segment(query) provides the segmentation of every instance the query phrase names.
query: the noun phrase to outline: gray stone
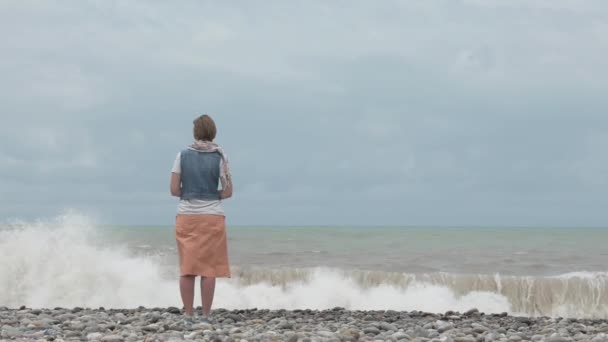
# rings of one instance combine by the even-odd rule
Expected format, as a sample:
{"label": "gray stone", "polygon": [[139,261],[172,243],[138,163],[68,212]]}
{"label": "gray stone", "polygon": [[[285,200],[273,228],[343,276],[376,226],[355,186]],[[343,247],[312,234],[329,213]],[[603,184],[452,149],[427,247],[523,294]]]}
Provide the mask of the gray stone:
{"label": "gray stone", "polygon": [[151,312],[146,318],[147,321],[151,323],[155,323],[159,321],[161,317],[161,315],[159,312],[153,311],[155,312]]}
{"label": "gray stone", "polygon": [[439,333],[443,333],[446,331],[450,330],[454,327],[453,323],[439,320],[435,322],[435,324],[436,328]]}
{"label": "gray stone", "polygon": [[573,341],[569,338],[561,336],[557,334],[554,334],[545,340],[548,342],[570,342]]}
{"label": "gray stone", "polygon": [[608,335],[607,335],[604,333],[600,333],[591,339],[592,342],[608,342]]}
{"label": "gray stone", "polygon": [[370,326],[363,329],[364,334],[371,334],[376,335],[380,334],[380,330],[378,328],[371,326]]}
{"label": "gray stone", "polygon": [[424,329],[420,327],[416,327],[413,332],[414,337],[419,337],[428,338],[429,334],[428,330]]}
{"label": "gray stone", "polygon": [[394,339],[398,340],[405,339],[409,339],[410,337],[410,336],[403,332],[397,332],[393,334],[390,336]]}
{"label": "gray stone", "polygon": [[475,314],[479,314],[479,310],[477,308],[473,308],[465,312],[466,317],[467,316],[471,316]]}
{"label": "gray stone", "polygon": [[55,329],[49,328],[50,329],[46,329],[43,331],[43,335],[49,337],[54,337],[58,335],[58,333]]}
{"label": "gray stone", "polygon": [[134,316],[126,318],[123,322],[120,323],[125,324],[130,324],[135,322],[141,319],[139,318],[141,317]]}
{"label": "gray stone", "polygon": [[176,307],[168,307],[166,311],[169,313],[174,314],[180,314],[181,312],[181,310]]}
{"label": "gray stone", "polygon": [[23,337],[29,340],[33,340],[42,338],[44,335],[42,331],[38,331],[40,332],[30,333],[26,334],[21,337]]}
{"label": "gray stone", "polygon": [[419,342],[427,342],[431,340],[428,338],[421,337],[417,337],[412,341]]}
{"label": "gray stone", "polygon": [[127,341],[132,342],[138,341],[141,340],[140,336],[136,335],[138,334],[132,333],[127,337]]}
{"label": "gray stone", "polygon": [[342,329],[338,334],[338,339],[339,337],[341,341],[358,341],[360,336],[360,331],[354,328],[345,328],[347,329]]}
{"label": "gray stone", "polygon": [[207,323],[197,323],[199,324],[194,324],[192,327],[193,330],[212,330],[213,328],[213,326],[211,324]]}
{"label": "gray stone", "polygon": [[79,337],[79,339],[82,335],[81,332],[75,331],[64,331],[64,336],[68,338],[73,337]]}
{"label": "gray stone", "polygon": [[154,332],[158,332],[161,328],[158,324],[150,324],[143,327],[143,331]]}
{"label": "gray stone", "polygon": [[[37,321],[33,321],[27,326],[30,328],[47,328],[49,327],[48,320],[47,322],[40,320],[35,320]],[[22,322],[22,324],[25,324],[25,322]]]}
{"label": "gray stone", "polygon": [[202,336],[203,334],[203,332],[199,330],[200,331],[194,331],[185,335],[185,338],[189,340],[192,340],[199,336]]}
{"label": "gray stone", "polygon": [[104,342],[123,342],[124,340],[125,339],[121,336],[117,335],[109,335],[101,338],[101,341]]}
{"label": "gray stone", "polygon": [[88,341],[96,341],[100,340],[103,336],[103,334],[96,332],[92,333],[90,333],[86,336]]}
{"label": "gray stone", "polygon": [[229,314],[225,317],[233,320],[236,322],[242,321],[243,320],[242,317],[236,314]]}
{"label": "gray stone", "polygon": [[484,341],[487,342],[491,342],[496,341],[500,339],[501,339],[501,335],[500,335],[497,333],[492,332],[487,334],[484,337]]}
{"label": "gray stone", "polygon": [[480,334],[485,332],[489,330],[488,328],[483,325],[482,325],[478,323],[472,323],[471,326],[474,332]]}
{"label": "gray stone", "polygon": [[63,314],[55,316],[55,318],[61,321],[73,320],[74,319],[78,316],[75,315],[70,313],[67,313]]}
{"label": "gray stone", "polygon": [[379,324],[379,328],[383,330],[390,331],[396,331],[399,329],[393,324],[391,324],[386,322],[382,322]]}
{"label": "gray stone", "polygon": [[456,342],[474,342],[478,341],[472,336],[465,336],[463,337],[457,337],[453,340]]}
{"label": "gray stone", "polygon": [[0,332],[1,335],[5,337],[13,338],[14,337],[21,336],[22,334],[22,332],[18,329],[11,326],[6,325],[4,326],[3,326]]}
{"label": "gray stone", "polygon": [[329,331],[325,331],[321,330],[323,331],[318,331],[315,333],[319,336],[325,337],[327,338],[331,338],[335,336],[335,334]]}
{"label": "gray stone", "polygon": [[291,330],[294,329],[294,324],[290,322],[286,321],[282,321],[277,325],[277,329]]}

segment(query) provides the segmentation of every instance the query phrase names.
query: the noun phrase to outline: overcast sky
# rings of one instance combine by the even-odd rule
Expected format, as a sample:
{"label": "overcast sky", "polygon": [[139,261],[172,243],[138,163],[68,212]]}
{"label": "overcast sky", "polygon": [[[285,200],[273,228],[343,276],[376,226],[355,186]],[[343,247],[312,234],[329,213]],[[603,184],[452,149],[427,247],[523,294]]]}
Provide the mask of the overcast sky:
{"label": "overcast sky", "polygon": [[98,222],[125,224],[172,224],[177,201],[169,196],[170,169],[177,152],[191,142],[192,119],[207,112],[217,121],[219,142],[230,156],[235,182],[234,198],[226,202],[229,225],[287,224],[292,225],[337,224],[384,225],[493,225],[608,226],[608,1],[551,0],[541,1],[455,0],[435,1],[14,1],[0,1],[0,220],[51,217],[71,208],[93,215]]}

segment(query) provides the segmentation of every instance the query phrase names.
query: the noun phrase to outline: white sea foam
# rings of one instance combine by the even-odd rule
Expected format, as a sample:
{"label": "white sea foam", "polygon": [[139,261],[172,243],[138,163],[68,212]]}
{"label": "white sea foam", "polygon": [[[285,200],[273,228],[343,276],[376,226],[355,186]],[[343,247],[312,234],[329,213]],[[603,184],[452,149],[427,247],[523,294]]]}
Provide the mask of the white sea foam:
{"label": "white sea foam", "polygon": [[555,278],[566,279],[578,278],[583,279],[589,279],[599,281],[608,279],[608,272],[596,272],[581,271],[577,272],[571,272],[555,276]]}
{"label": "white sea foam", "polygon": [[[344,270],[324,268],[300,269],[247,269],[234,267],[234,279],[218,281],[215,303],[217,307],[287,309],[305,308],[322,309],[340,306],[348,309],[411,310],[442,312],[449,310],[464,311],[474,307],[486,313],[506,312],[529,315],[555,315],[575,317],[608,317],[607,273],[593,273],[577,272],[554,277],[522,277],[494,275],[461,275],[446,273],[412,274]],[[153,258],[131,255],[126,246],[105,246],[98,242],[98,231],[85,216],[70,214],[48,221],[12,224],[8,229],[0,230],[0,306],[57,307],[70,307],[74,306],[128,308],[140,306],[180,306],[177,279],[167,278],[161,262]]]}
{"label": "white sea foam", "polygon": [[83,216],[70,214],[61,216],[52,221],[14,224],[7,230],[0,231],[0,305],[12,307],[23,305],[34,307],[81,306],[136,307],[140,305],[172,305],[179,299],[175,284],[167,281],[161,277],[161,269],[153,260],[130,256],[125,246],[108,248],[99,246],[96,242],[97,235],[93,225]]}

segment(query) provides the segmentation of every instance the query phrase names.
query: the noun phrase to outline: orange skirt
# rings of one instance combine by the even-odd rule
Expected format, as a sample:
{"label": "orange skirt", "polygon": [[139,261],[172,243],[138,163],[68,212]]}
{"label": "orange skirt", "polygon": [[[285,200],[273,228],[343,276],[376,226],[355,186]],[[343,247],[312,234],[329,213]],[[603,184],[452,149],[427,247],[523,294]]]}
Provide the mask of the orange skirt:
{"label": "orange skirt", "polygon": [[225,217],[220,215],[192,214],[194,215],[181,214],[176,215],[176,224],[175,231],[179,257],[180,271],[180,276],[230,277],[230,272],[227,245],[227,241],[225,223]]}

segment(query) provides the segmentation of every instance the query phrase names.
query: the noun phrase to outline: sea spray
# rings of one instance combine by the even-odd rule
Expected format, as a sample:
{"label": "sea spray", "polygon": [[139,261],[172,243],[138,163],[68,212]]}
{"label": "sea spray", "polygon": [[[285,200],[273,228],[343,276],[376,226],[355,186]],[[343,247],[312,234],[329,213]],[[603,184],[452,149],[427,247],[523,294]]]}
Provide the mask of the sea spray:
{"label": "sea spray", "polygon": [[[303,308],[324,309],[339,306],[349,309],[371,310],[418,310],[432,312],[465,311],[473,307],[487,313],[507,312],[520,315],[608,318],[608,274],[600,272],[579,272],[550,277],[516,276],[503,276],[499,274],[409,273],[339,269],[322,267],[310,268],[284,268],[244,267],[233,265],[233,279],[219,280],[216,295],[215,306],[231,309],[248,308],[291,309]],[[103,229],[92,224],[86,216],[70,214],[52,220],[12,224],[0,230],[0,306],[17,307],[23,305],[30,307],[98,307],[131,308],[139,306],[180,306],[177,278],[177,264],[168,272],[166,264],[152,255],[135,255],[127,242],[110,244],[102,242]]]}
{"label": "sea spray", "polygon": [[23,305],[31,307],[78,306],[99,307],[136,307],[140,305],[155,305],[162,306],[175,305],[179,298],[175,283],[162,278],[160,267],[153,260],[129,255],[126,246],[103,246],[97,242],[98,232],[85,216],[70,214],[61,216],[53,220],[11,224],[0,232],[0,305],[12,307]]}

